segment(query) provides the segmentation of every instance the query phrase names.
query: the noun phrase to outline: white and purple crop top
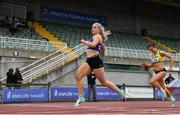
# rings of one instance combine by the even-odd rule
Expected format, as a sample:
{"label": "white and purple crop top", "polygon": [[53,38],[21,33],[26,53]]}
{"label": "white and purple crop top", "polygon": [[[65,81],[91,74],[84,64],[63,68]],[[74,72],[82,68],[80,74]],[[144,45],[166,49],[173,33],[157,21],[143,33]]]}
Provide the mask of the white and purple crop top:
{"label": "white and purple crop top", "polygon": [[[86,49],[92,49],[93,50],[100,51],[101,45],[99,42],[95,47],[89,47]],[[91,38],[87,41],[92,42],[93,42],[93,38]]]}

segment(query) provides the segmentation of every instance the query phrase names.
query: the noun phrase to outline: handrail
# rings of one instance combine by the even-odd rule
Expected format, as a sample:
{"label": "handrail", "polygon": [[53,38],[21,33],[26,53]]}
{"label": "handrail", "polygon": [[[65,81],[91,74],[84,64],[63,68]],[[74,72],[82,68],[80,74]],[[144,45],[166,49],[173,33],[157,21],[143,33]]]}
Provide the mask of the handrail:
{"label": "handrail", "polygon": [[42,58],[39,60],[33,63],[32,63],[25,67],[20,70],[21,71],[25,70],[25,69],[30,67],[31,66],[36,64],[41,61],[45,60],[50,57],[56,54],[57,54],[66,48],[67,48],[67,43],[64,48],[56,51],[56,52],[53,53],[43,58]]}
{"label": "handrail", "polygon": [[[18,41],[16,43],[21,44],[21,42],[19,40],[25,41],[27,44],[29,40],[30,41],[34,43],[35,41],[35,43],[38,42],[38,43],[41,42],[45,42],[48,46],[49,42],[45,41],[37,40],[24,39],[16,38],[6,37],[0,36],[0,44],[2,41],[3,44],[7,44],[5,43],[11,41],[9,40]],[[31,64],[21,69],[22,72],[25,72],[23,71],[30,67],[34,64],[37,64],[38,62],[42,62],[40,61],[47,59],[45,58],[49,58],[54,55],[58,53],[66,48],[67,48],[67,44],[65,43],[63,43],[61,47],[63,48],[60,50],[58,50],[55,52],[46,57],[39,60],[38,61]],[[6,78],[7,77],[3,77],[2,79],[1,77],[1,81],[5,80]],[[14,44],[15,44],[15,42],[10,42]],[[17,46],[19,45],[14,45]]]}
{"label": "handrail", "polygon": [[[22,74],[24,81],[28,81],[27,80],[31,81],[33,77],[37,77],[37,75],[42,74],[43,74],[43,72],[49,73],[48,72],[53,69],[55,69],[53,68],[57,66],[59,67],[60,65],[64,65],[68,58],[66,57],[73,57],[75,53],[78,57],[79,56],[84,53],[86,46],[85,46],[82,44],[81,44],[77,46],[72,49],[69,50],[56,56],[49,59],[42,63],[41,63],[38,65],[28,70],[24,73],[22,73]],[[82,48],[78,48],[80,47],[82,46]],[[76,51],[73,51],[74,50]]]}
{"label": "handrail", "polygon": [[[71,57],[71,58],[75,56],[75,55],[79,56],[84,53],[84,52],[86,48],[86,46],[82,44],[81,44],[77,46],[72,49],[70,49],[58,55],[56,55],[52,56],[52,55],[57,53],[58,51],[59,53],[59,50],[56,52],[42,59],[40,60],[43,60],[44,59],[45,61],[41,63],[36,64],[38,65],[33,66],[27,70],[22,72],[23,79],[25,79],[22,81],[27,82],[27,80],[31,81],[33,77],[38,77],[39,74],[43,75],[45,71],[46,73],[55,67],[62,65],[66,64],[65,63],[69,58],[66,57]],[[30,65],[35,65],[33,64],[38,62],[40,61],[38,61],[37,61]],[[0,80],[2,81],[6,79],[7,78],[3,78],[3,79]],[[27,68],[26,66],[25,68]],[[51,58],[48,58],[49,57]]]}
{"label": "handrail", "polygon": [[[45,59],[48,57],[50,56],[48,56],[44,58],[45,60],[45,62],[40,64],[40,65],[35,66],[38,67],[42,65],[48,61],[52,61],[52,60],[57,58],[58,59],[65,60],[63,59],[68,58],[64,56],[64,55],[73,50],[81,46],[83,44],[81,44],[77,46],[72,49],[66,51],[56,56],[51,58],[48,60]],[[27,71],[23,73],[25,74],[31,71],[31,69],[30,69]],[[70,56],[72,55],[68,55],[66,56]],[[35,63],[36,63],[35,61],[32,65]]]}
{"label": "handrail", "polygon": [[125,48],[113,47],[108,47],[106,48],[110,49],[123,50],[136,51],[144,51],[149,52],[145,50],[135,49],[129,49]]}
{"label": "handrail", "polygon": [[[137,58],[146,59],[150,59],[151,57],[151,55],[149,51],[145,50],[141,50],[129,49],[121,48],[111,47],[107,47],[107,51],[105,52],[105,56],[109,56],[122,57]],[[172,55],[175,61],[180,61],[180,56],[179,56],[173,53],[169,52],[167,53],[170,53]]]}
{"label": "handrail", "polygon": [[[1,48],[16,48],[25,49],[40,50],[35,48],[43,47],[40,49],[43,51],[56,51],[57,49],[57,48],[50,44],[55,43],[59,44],[59,42],[51,42],[51,43],[47,41],[37,40],[25,39],[12,37],[8,37],[0,36],[0,40]],[[63,43],[65,44],[60,44],[60,46],[67,46],[67,44]]]}
{"label": "handrail", "polygon": [[[66,57],[62,58],[51,63],[50,64],[46,63],[46,66],[38,66],[41,68],[38,70],[35,71],[37,72],[33,72],[27,75],[24,79],[25,82],[28,80],[31,82],[33,78],[33,76],[35,76],[43,73],[42,72],[42,71],[46,71],[47,74],[48,72],[52,70],[49,69],[55,69],[53,67],[59,66],[63,66],[65,64],[64,60],[65,58]],[[57,64],[58,63],[60,64]]]}

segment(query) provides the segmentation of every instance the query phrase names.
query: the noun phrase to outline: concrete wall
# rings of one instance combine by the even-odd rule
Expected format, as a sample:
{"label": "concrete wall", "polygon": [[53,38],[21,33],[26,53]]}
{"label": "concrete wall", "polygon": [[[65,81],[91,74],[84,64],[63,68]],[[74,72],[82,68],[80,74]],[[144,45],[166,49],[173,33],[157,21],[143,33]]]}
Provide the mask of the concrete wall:
{"label": "concrete wall", "polygon": [[[5,77],[6,77],[6,72],[11,68],[15,69],[17,67],[21,68],[33,62],[50,54],[50,52],[33,51],[28,50],[24,50],[10,49],[0,49],[0,78]],[[14,56],[14,52],[17,52],[18,54],[18,56]]]}

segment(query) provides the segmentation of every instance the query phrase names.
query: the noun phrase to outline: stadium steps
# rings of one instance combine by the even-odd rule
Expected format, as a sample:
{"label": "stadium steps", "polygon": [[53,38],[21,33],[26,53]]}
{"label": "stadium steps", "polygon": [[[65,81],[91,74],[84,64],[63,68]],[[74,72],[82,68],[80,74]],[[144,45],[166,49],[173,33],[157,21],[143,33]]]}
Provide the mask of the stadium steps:
{"label": "stadium steps", "polygon": [[143,37],[148,40],[161,48],[165,49],[167,51],[171,52],[175,52],[177,51],[172,48],[164,44],[163,44],[160,42],[156,40],[151,37],[147,36]]}
{"label": "stadium steps", "polygon": [[47,39],[48,39],[49,42],[53,42],[51,43],[59,49],[59,50],[63,49],[61,48],[64,47],[65,43],[64,43],[61,41],[57,39],[59,38],[55,37],[54,36],[54,35],[50,33],[50,32],[45,29],[47,28],[43,28],[40,24],[41,23],[35,22],[28,22],[28,26],[32,28],[35,28],[36,33],[37,32],[43,37]]}
{"label": "stadium steps", "polygon": [[[33,28],[34,27],[36,32],[37,32],[42,36],[47,39],[48,39],[49,43],[50,42],[62,52],[65,52],[71,50],[71,48],[69,47],[64,48],[64,47],[66,44],[66,43],[61,41],[61,40],[58,39],[60,38],[55,37],[55,35],[48,31],[46,27],[45,29],[40,23],[36,22],[30,22],[29,20],[28,25]],[[68,62],[69,61],[73,60],[73,58],[77,58],[78,57],[74,52],[74,55],[68,58]],[[71,53],[73,54],[73,52],[68,52]]]}

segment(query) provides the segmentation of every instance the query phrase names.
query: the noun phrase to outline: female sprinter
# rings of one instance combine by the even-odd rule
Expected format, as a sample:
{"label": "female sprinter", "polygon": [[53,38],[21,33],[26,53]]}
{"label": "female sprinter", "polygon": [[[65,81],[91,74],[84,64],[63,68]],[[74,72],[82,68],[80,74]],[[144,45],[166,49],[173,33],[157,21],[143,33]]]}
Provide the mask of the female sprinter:
{"label": "female sprinter", "polygon": [[80,103],[85,102],[84,94],[83,89],[83,80],[82,82],[83,77],[84,77],[93,72],[102,85],[106,86],[118,93],[119,95],[123,96],[123,98],[125,97],[124,92],[119,89],[116,85],[106,79],[105,73],[104,70],[104,65],[100,57],[100,51],[102,54],[102,52],[104,53],[106,49],[105,44],[104,44],[107,39],[107,36],[110,35],[110,31],[105,31],[104,27],[99,23],[94,23],[91,30],[92,34],[93,37],[91,38],[87,41],[83,39],[81,39],[81,43],[83,43],[87,45],[88,47],[86,52],[87,56],[87,58],[86,62],[81,65],[78,69],[76,73],[76,79],[78,91],[78,98],[76,102],[75,106],[79,106]]}
{"label": "female sprinter", "polygon": [[[174,98],[166,87],[164,81],[164,77],[166,76],[167,72],[171,72],[172,71],[173,61],[173,57],[169,54],[164,51],[161,51],[156,48],[154,44],[151,44],[147,46],[148,50],[152,53],[152,62],[151,64],[147,64],[143,63],[142,66],[143,67],[149,67],[154,69],[155,75],[153,75],[153,76],[150,80],[150,84],[155,87],[161,90],[163,94],[163,95],[164,100],[167,96],[170,97],[171,103],[171,107],[175,107],[175,98]],[[170,58],[169,63],[170,61],[168,70],[165,69],[163,61],[164,61],[164,57]]]}

